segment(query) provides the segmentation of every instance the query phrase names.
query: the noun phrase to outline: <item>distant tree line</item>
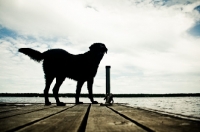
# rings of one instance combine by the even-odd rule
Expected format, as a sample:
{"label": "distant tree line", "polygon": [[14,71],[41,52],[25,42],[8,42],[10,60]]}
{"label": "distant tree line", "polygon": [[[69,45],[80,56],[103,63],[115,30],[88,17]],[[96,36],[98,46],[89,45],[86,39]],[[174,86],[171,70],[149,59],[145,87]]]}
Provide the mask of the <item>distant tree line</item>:
{"label": "distant tree line", "polygon": [[[171,94],[114,94],[113,92],[114,97],[200,97],[200,93],[179,93],[173,94],[175,93]],[[0,93],[0,97],[43,97],[45,96],[41,93]],[[75,94],[73,93],[60,93],[59,96],[62,97],[75,97]],[[105,94],[94,94],[94,97],[105,97]],[[85,93],[81,94],[81,97],[88,97],[88,94],[83,94]],[[49,94],[50,97],[53,97],[53,94]]]}

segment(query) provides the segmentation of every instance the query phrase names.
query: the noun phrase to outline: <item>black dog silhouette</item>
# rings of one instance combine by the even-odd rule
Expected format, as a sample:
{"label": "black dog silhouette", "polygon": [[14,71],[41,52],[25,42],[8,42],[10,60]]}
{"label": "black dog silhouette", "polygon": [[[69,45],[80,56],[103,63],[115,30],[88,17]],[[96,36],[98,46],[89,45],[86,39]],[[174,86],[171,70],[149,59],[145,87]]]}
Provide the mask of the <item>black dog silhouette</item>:
{"label": "black dog silhouette", "polygon": [[39,52],[30,48],[21,48],[20,47],[19,52],[23,53],[28,56],[32,59],[38,62],[42,61],[43,59],[43,68],[45,76],[46,84],[44,91],[45,101],[45,105],[51,105],[51,103],[48,98],[48,94],[50,86],[54,78],[56,78],[56,83],[53,89],[53,93],[57,104],[57,106],[63,106],[66,104],[64,103],[59,101],[58,92],[60,87],[66,77],[77,81],[77,86],[76,90],[75,103],[77,104],[81,104],[84,102],[80,102],[79,99],[80,94],[82,86],[86,80],[89,94],[89,98],[93,104],[99,103],[96,101],[94,101],[93,96],[92,85],[93,87],[93,80],[97,72],[98,66],[105,53],[107,53],[107,49],[105,45],[101,43],[94,43],[89,47],[89,51],[83,54],[73,55],[62,49],[51,49],[42,53]]}

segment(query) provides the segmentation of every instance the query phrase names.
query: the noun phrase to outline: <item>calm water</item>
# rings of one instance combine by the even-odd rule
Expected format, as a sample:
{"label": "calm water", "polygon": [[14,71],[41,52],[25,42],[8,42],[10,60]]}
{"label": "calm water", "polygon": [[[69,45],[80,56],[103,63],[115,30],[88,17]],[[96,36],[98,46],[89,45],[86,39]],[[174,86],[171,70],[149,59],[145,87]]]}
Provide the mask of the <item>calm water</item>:
{"label": "calm water", "polygon": [[[144,108],[162,111],[189,116],[194,117],[200,118],[200,97],[140,97],[136,98],[114,98],[115,103],[128,103],[129,106],[136,107]],[[41,97],[0,97],[0,101],[1,103],[5,102],[10,103],[43,103],[44,101],[45,100]],[[60,100],[67,103],[74,103],[75,99],[73,98],[61,97]],[[87,98],[80,98],[80,101],[82,101],[85,103],[90,103],[89,99]],[[104,102],[103,98],[94,98],[100,103],[104,103]],[[56,103],[55,102],[54,98],[50,98],[50,101],[54,103]]]}

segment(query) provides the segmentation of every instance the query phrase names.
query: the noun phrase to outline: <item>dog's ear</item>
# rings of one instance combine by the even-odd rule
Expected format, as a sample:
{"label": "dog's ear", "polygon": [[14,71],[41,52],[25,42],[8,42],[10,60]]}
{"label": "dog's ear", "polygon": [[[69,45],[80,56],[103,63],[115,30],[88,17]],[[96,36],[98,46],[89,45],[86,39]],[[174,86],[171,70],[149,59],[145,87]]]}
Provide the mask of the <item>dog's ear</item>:
{"label": "dog's ear", "polygon": [[88,48],[92,51],[93,51],[97,50],[99,46],[98,46],[94,44],[93,44]]}
{"label": "dog's ear", "polygon": [[102,53],[102,51],[106,53],[107,53],[107,49],[104,44],[100,43],[96,43],[92,44],[89,48],[91,52],[92,51],[96,52],[97,50],[97,52],[101,51]]}

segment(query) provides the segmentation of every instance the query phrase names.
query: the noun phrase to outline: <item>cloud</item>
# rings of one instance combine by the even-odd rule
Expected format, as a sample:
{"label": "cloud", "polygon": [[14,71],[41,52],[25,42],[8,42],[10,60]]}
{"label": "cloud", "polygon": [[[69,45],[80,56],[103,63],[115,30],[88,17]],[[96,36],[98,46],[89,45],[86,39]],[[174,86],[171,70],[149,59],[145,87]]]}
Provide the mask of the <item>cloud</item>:
{"label": "cloud", "polygon": [[[22,92],[28,92],[31,88],[33,92],[41,92],[44,87],[44,82],[42,66],[31,60],[27,57],[17,52],[18,48],[25,47],[33,48],[42,52],[52,48],[62,48],[73,54],[83,53],[89,50],[88,48],[92,43],[97,42],[105,43],[108,48],[108,52],[101,62],[94,86],[94,93],[105,93],[105,65],[111,65],[111,88],[114,93],[163,93],[200,92],[198,88],[200,71],[200,61],[198,57],[200,54],[200,38],[194,34],[198,29],[198,24],[200,16],[198,11],[194,9],[200,5],[200,2],[192,0],[188,1],[177,1],[179,0],[163,1],[142,0],[134,1],[111,1],[93,1],[89,0],[81,1],[64,1],[60,0],[56,2],[50,0],[39,1],[35,0],[31,1],[12,1],[8,0],[4,2],[0,1],[0,47],[2,51],[0,55],[1,60],[0,64],[2,76],[0,79],[0,92],[19,92],[18,89]],[[66,79],[65,83],[62,85],[61,92],[75,92],[75,81]],[[84,85],[83,92],[87,93],[87,89]]]}

